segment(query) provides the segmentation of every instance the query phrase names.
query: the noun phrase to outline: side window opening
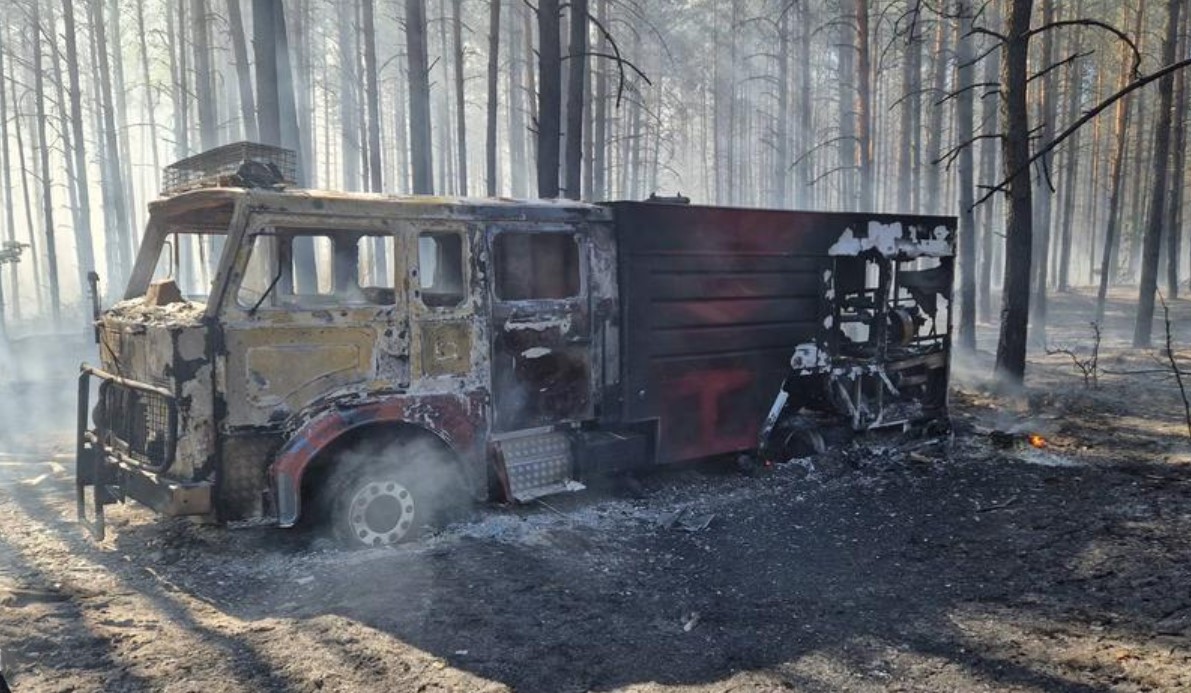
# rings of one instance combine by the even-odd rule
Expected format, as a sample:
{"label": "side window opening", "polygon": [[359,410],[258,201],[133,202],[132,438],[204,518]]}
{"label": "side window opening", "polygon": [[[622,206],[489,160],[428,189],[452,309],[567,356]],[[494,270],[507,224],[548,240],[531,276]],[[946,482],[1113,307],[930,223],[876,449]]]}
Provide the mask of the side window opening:
{"label": "side window opening", "polygon": [[377,248],[391,250],[392,240],[390,236],[367,235],[336,231],[275,229],[257,235],[254,240],[248,266],[237,296],[238,303],[245,308],[303,309],[365,304],[391,305],[396,302],[393,288],[362,283],[376,281],[380,275]]}
{"label": "side window opening", "polygon": [[429,307],[453,307],[458,305],[464,300],[463,255],[462,235],[454,232],[428,232],[420,233],[418,239],[418,282],[422,303]]}
{"label": "side window opening", "polygon": [[504,300],[563,299],[578,296],[580,292],[580,269],[578,244],[574,235],[559,233],[540,233],[506,232],[495,236],[495,287],[497,298]]}

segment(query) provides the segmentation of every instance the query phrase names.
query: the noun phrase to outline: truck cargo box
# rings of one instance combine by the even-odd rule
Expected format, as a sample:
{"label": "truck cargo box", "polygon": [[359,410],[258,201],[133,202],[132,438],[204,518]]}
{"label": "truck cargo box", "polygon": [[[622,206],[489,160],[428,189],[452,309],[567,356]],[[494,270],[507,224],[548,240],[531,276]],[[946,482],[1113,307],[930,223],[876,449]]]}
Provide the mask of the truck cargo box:
{"label": "truck cargo box", "polygon": [[850,229],[862,235],[873,224],[954,230],[955,218],[746,209],[643,202],[613,202],[618,239],[622,350],[622,416],[625,421],[657,420],[659,427],[659,460],[678,461],[753,449],[757,444],[759,430],[790,367],[790,359],[797,345],[814,342],[831,310],[825,292],[835,259],[829,251]]}

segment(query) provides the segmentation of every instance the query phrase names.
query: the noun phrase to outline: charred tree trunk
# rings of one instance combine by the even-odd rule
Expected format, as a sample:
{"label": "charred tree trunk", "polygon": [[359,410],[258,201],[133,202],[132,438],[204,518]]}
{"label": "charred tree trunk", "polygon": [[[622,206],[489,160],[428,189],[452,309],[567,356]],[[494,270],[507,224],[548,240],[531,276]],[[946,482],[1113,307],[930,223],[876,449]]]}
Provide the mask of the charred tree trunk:
{"label": "charred tree trunk", "polygon": [[[593,123],[593,137],[592,176],[593,181],[592,196],[594,200],[605,199],[608,193],[607,180],[608,128],[608,80],[604,65],[597,59],[595,71],[592,108],[594,112]],[[607,0],[596,0],[596,14],[601,27],[608,27]],[[597,42],[596,51],[601,54],[608,54],[607,38],[601,29]]]}
{"label": "charred tree trunk", "polygon": [[[959,155],[959,210],[960,214],[958,231],[960,280],[960,306],[959,347],[973,352],[976,347],[976,253],[977,231],[975,225],[974,198],[974,147],[965,144]],[[960,23],[956,44],[957,84],[956,117],[956,139],[960,144],[972,141],[974,110],[972,85],[974,72],[972,42],[972,7],[965,2],[958,2],[956,8]]]}
{"label": "charred tree trunk", "polygon": [[1029,125],[1027,95],[1029,32],[1033,0],[1011,0],[1001,61],[1001,83],[1003,118],[1005,133],[1003,141],[1003,169],[1009,184],[1006,214],[1006,255],[1002,313],[996,360],[996,371],[1012,383],[1021,383],[1024,378],[1027,346],[1030,291],[1032,236],[1032,206],[1030,174],[1028,164],[1030,157]]}
{"label": "charred tree trunk", "polygon": [[909,18],[910,24],[907,32],[903,62],[900,133],[899,138],[901,144],[898,159],[898,200],[909,210],[918,210],[918,175],[921,164],[919,146],[921,127],[921,63],[922,43],[920,31],[921,12],[915,8]]}
{"label": "charred tree trunk", "polygon": [[537,147],[537,176],[538,198],[557,198],[559,194],[561,107],[561,81],[560,6],[558,0],[541,0],[538,9],[539,61],[538,126]]}
{"label": "charred tree trunk", "polygon": [[364,44],[364,65],[366,93],[368,154],[369,189],[373,192],[381,192],[383,188],[380,133],[380,111],[376,48],[373,0],[362,0],[362,9]]}
{"label": "charred tree trunk", "polygon": [[[1181,221],[1183,206],[1186,169],[1186,110],[1184,105],[1186,96],[1186,70],[1180,70],[1175,77],[1173,101],[1175,105],[1174,120],[1172,127],[1172,166],[1166,218],[1167,236],[1167,297],[1173,299],[1179,296],[1179,270],[1182,227]],[[1191,9],[1184,9],[1180,45],[1176,55],[1186,56],[1188,44],[1191,38],[1188,34],[1191,23],[1186,20],[1191,13]]]}
{"label": "charred tree trunk", "polygon": [[585,81],[588,63],[587,26],[588,0],[570,0],[570,33],[568,52],[567,106],[566,110],[567,124],[565,134],[565,197],[579,200],[581,191],[583,126]]}
{"label": "charred tree trunk", "polygon": [[417,194],[433,194],[433,166],[431,140],[429,75],[426,34],[425,0],[405,0],[408,68],[410,84],[409,88],[411,169],[413,192]]}
{"label": "charred tree trunk", "polygon": [[[1049,256],[1052,218],[1052,194],[1050,188],[1050,179],[1052,175],[1051,158],[1049,154],[1042,156],[1038,164],[1041,168],[1040,174],[1035,177],[1034,240],[1032,286],[1034,296],[1032,306],[1032,333],[1037,344],[1045,346],[1046,342]],[[1053,135],[1053,124],[1056,117],[1055,74],[1051,67],[1055,62],[1055,49],[1054,30],[1043,33],[1043,57],[1039,71],[1049,71],[1043,79],[1042,94],[1038,104],[1038,121],[1040,125],[1040,141],[1049,142]],[[1042,0],[1042,21],[1044,25],[1052,24],[1055,16],[1053,0]]]}
{"label": "charred tree trunk", "polygon": [[[1149,203],[1142,255],[1142,265],[1137,317],[1133,342],[1134,347],[1150,347],[1157,279],[1158,259],[1166,210],[1167,177],[1172,129],[1173,74],[1159,80],[1158,90],[1159,96],[1158,116],[1154,127],[1153,173],[1150,179],[1154,184]],[[1179,15],[1184,0],[1169,0],[1166,37],[1163,48],[1163,65],[1169,65],[1175,62],[1178,39]]]}
{"label": "charred tree trunk", "polygon": [[[996,240],[994,236],[995,200],[989,200],[982,211],[980,264],[978,293],[980,318],[989,323],[993,318],[993,286],[992,279],[995,262],[995,248]],[[981,184],[995,185],[997,145],[995,139],[989,136],[1000,134],[999,114],[996,99],[986,97],[981,100],[981,120],[984,125],[983,135],[987,137],[981,141],[980,150]],[[998,62],[986,57],[981,81],[990,84],[998,81]],[[1000,28],[995,4],[986,6],[986,22],[994,31]]]}
{"label": "charred tree trunk", "polygon": [[507,127],[509,142],[509,182],[511,194],[515,197],[525,197],[528,193],[527,172],[528,168],[525,150],[525,97],[522,78],[524,68],[522,28],[523,24],[521,16],[526,10],[521,3],[511,3],[509,7],[508,28],[508,61],[507,98]]}
{"label": "charred tree trunk", "polygon": [[862,211],[875,211],[873,169],[873,135],[870,42],[868,0],[856,0],[856,9],[857,35],[856,39],[857,57],[857,108],[859,161],[858,162],[859,186],[859,204]]}
{"label": "charred tree trunk", "polygon": [[468,196],[468,176],[465,97],[464,85],[465,77],[465,64],[462,34],[462,0],[452,0],[452,37],[455,68],[454,77],[454,86],[456,106],[455,121],[457,195]]}
{"label": "charred tree trunk", "polygon": [[489,197],[495,197],[498,193],[498,151],[497,132],[498,128],[499,70],[500,22],[501,0],[489,0],[489,46],[487,68],[487,82],[485,171],[486,193]]}

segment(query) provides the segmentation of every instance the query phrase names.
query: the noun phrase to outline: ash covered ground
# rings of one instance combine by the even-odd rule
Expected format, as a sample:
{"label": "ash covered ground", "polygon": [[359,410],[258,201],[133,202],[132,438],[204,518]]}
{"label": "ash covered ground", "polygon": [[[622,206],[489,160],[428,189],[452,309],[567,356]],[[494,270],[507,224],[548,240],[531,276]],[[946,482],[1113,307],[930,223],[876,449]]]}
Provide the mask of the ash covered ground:
{"label": "ash covered ground", "polygon": [[[690,466],[650,475],[636,486],[593,489],[522,508],[483,507],[471,521],[400,549],[347,552],[316,536],[263,528],[226,529],[158,519],[138,508],[114,508],[108,541],[96,545],[73,521],[72,443],[68,433],[8,436],[0,456],[0,651],[15,691],[610,691],[876,691],[907,690],[1126,691],[1191,689],[1191,451],[1178,390],[1157,353],[1126,350],[1113,330],[1132,325],[1125,295],[1112,306],[1102,349],[1100,389],[1089,390],[1064,354],[1032,360],[1027,392],[995,395],[978,376],[992,369],[987,354],[959,365],[952,401],[955,434],[935,441],[884,436],[747,476],[730,464]],[[1091,347],[1087,296],[1057,297],[1052,341],[1085,352]],[[1174,302],[1176,350],[1191,360],[1191,302]],[[1020,443],[1024,433],[1041,434],[1048,445],[1040,450]]]}

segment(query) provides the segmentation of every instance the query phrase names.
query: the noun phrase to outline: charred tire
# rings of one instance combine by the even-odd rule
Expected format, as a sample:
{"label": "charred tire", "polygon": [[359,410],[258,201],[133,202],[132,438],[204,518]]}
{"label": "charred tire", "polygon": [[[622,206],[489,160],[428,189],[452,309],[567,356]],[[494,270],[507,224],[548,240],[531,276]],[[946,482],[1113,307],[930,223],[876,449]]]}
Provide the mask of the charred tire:
{"label": "charred tire", "polygon": [[460,517],[468,504],[465,488],[452,462],[435,455],[428,459],[409,445],[397,443],[388,446],[378,453],[366,454],[356,451],[340,455],[336,461],[336,468],[326,488],[326,514],[336,538],[346,546],[354,548],[387,546],[413,540],[430,528],[443,526]]}

